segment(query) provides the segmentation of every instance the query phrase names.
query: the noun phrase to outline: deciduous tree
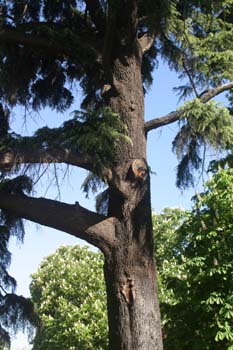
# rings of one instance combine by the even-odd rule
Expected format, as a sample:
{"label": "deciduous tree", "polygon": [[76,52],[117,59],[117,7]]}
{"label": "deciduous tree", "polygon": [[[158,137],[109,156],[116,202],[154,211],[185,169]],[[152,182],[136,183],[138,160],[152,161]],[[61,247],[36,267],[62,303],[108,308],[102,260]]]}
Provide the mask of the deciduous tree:
{"label": "deciduous tree", "polygon": [[[232,227],[233,173],[232,169],[218,171],[210,181],[206,183],[204,192],[194,198],[193,210],[186,213],[177,209],[167,209],[160,215],[155,216],[155,228],[161,235],[155,233],[156,252],[158,259],[161,310],[163,317],[164,344],[166,349],[203,350],[233,349],[233,318],[232,283],[233,265],[232,261],[233,255],[232,242],[233,238]],[[166,239],[167,245],[163,246]]]}
{"label": "deciduous tree", "polygon": [[33,343],[33,350],[61,349],[61,347],[65,350],[80,349],[93,350],[91,349],[107,350],[108,346],[107,317],[107,310],[106,295],[103,272],[103,257],[101,253],[89,251],[87,247],[73,246],[75,247],[61,247],[52,255],[44,259],[37,272],[33,274],[30,289],[36,312],[40,320]]}

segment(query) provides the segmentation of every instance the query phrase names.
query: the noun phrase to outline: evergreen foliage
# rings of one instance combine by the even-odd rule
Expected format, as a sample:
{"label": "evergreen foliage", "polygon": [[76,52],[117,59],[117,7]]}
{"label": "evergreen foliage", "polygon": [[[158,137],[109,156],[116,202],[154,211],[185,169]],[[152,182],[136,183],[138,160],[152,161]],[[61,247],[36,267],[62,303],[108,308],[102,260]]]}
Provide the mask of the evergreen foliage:
{"label": "evergreen foliage", "polygon": [[228,109],[214,101],[210,101],[205,104],[201,103],[199,99],[194,99],[194,100],[187,102],[179,109],[182,112],[181,127],[173,142],[173,149],[180,160],[177,173],[177,187],[184,188],[190,185],[194,185],[194,179],[193,170],[198,169],[202,163],[204,157],[201,157],[200,153],[202,147],[204,153],[207,147],[217,151],[226,150],[232,147],[233,135],[233,119]]}
{"label": "evergreen foliage", "polygon": [[[3,140],[2,149],[7,150],[16,150],[19,152],[27,151],[29,148],[33,153],[33,150],[40,151],[48,151],[53,148],[58,149],[66,149],[74,152],[77,154],[87,154],[92,162],[92,166],[96,175],[103,179],[103,170],[112,164],[114,153],[114,149],[120,140],[124,140],[129,143],[131,142],[126,133],[127,129],[124,123],[116,113],[112,113],[108,107],[102,107],[95,111],[75,111],[73,119],[65,122],[61,127],[53,128],[44,127],[37,130],[33,137],[22,137],[14,133],[9,133],[7,140]],[[18,166],[20,166],[22,160],[19,157],[18,162]]]}
{"label": "evergreen foliage", "polygon": [[[31,300],[15,294],[16,284],[16,280],[11,276],[9,274],[7,270],[11,261],[11,255],[8,249],[9,240],[11,236],[15,236],[19,242],[23,243],[24,233],[24,228],[22,219],[14,217],[1,210],[0,213],[0,348],[10,347],[10,340],[9,331],[17,333],[16,332],[21,328],[30,330],[33,324],[35,324],[35,316],[33,312],[33,307]],[[12,180],[5,180],[1,184],[1,190],[2,190],[16,194],[22,194],[26,191],[30,192],[31,188],[31,180],[22,176]]]}
{"label": "evergreen foliage", "polygon": [[[1,3],[1,18],[0,27],[6,34],[3,38],[0,61],[0,101],[7,109],[20,104],[37,111],[46,106],[63,112],[70,107],[74,99],[74,86],[78,84],[83,91],[82,112],[75,113],[72,119],[56,130],[39,130],[35,137],[30,139],[30,146],[41,141],[50,146],[52,138],[65,146],[92,153],[96,147],[98,167],[111,157],[109,150],[113,148],[109,140],[119,140],[119,133],[125,134],[126,130],[116,118],[110,118],[111,112],[104,107],[101,92],[105,82],[103,64],[108,64],[101,50],[109,44],[117,28],[111,27],[112,34],[106,31],[109,13],[118,20],[120,2],[101,1],[101,23],[93,23],[84,1],[32,1],[20,0]],[[160,57],[167,61],[171,69],[175,70],[184,81],[183,85],[176,87],[182,97],[186,98],[192,95],[199,97],[200,92],[211,87],[215,87],[232,79],[233,28],[232,23],[232,0],[214,2],[210,1],[154,1],[139,1],[138,39],[147,32],[156,33],[158,39],[147,53],[143,56],[142,75],[145,91],[153,81],[152,72]],[[190,126],[182,128],[174,142],[179,144],[177,151],[178,157],[183,155],[178,167],[177,185],[182,188],[193,184],[192,170],[200,168],[202,163],[200,153],[204,142],[214,140],[218,148],[233,140],[224,139],[225,134],[217,135],[212,128],[206,128],[205,118],[198,118],[200,129],[204,128],[205,132],[201,134],[196,131],[190,141]],[[183,117],[189,125],[191,116],[187,111],[192,108],[206,116],[207,120],[219,118],[217,111],[221,114],[221,109],[210,103],[207,107],[195,100],[185,104]],[[18,142],[9,142],[13,148],[20,147],[21,142],[29,147],[28,140],[15,135]],[[19,36],[18,45],[9,45],[13,35]],[[103,132],[96,136],[93,130],[99,130]],[[42,45],[46,55],[38,48]],[[74,136],[70,131],[70,126],[74,126],[73,130]],[[126,33],[117,33],[119,38]],[[231,93],[227,96],[231,102]],[[86,122],[80,124],[80,118]],[[179,141],[185,138],[185,142]]]}
{"label": "evergreen foliage", "polygon": [[[1,20],[0,25],[3,35],[0,62],[0,104],[8,109],[20,104],[37,111],[46,106],[63,112],[70,107],[74,99],[74,86],[78,84],[83,91],[82,112],[75,113],[73,118],[62,126],[54,130],[44,129],[38,131],[30,141],[17,135],[12,135],[14,139],[6,143],[15,149],[21,146],[29,147],[41,141],[49,146],[53,140],[79,151],[89,151],[97,156],[97,176],[99,172],[99,165],[109,160],[114,141],[119,140],[121,132],[125,135],[126,131],[117,116],[111,119],[109,110],[104,107],[101,92],[106,79],[103,73],[103,64],[107,64],[107,58],[102,57],[102,49],[108,46],[117,28],[111,27],[112,34],[106,31],[109,13],[118,20],[120,2],[101,1],[101,22],[93,23],[84,1],[32,1],[20,0],[1,3]],[[192,95],[199,97],[200,92],[232,80],[233,29],[232,24],[232,0],[214,2],[210,1],[153,1],[139,1],[138,39],[147,32],[156,33],[158,39],[147,53],[143,56],[142,75],[145,91],[153,81],[152,72],[160,57],[167,61],[170,67],[178,73],[185,83],[176,88],[182,97],[186,98]],[[192,171],[201,167],[202,163],[201,150],[204,143],[215,140],[215,146],[221,147],[232,142],[232,134],[229,129],[227,141],[224,133],[217,135],[213,128],[206,128],[206,120],[220,121],[221,108],[211,103],[206,107],[197,99],[185,104],[183,108],[183,119],[192,124],[194,111],[203,114],[206,118],[198,118],[199,130],[204,129],[201,136],[198,130],[190,134],[190,125],[182,127],[174,142],[177,155],[181,159],[178,168],[177,185],[182,188],[194,183]],[[10,45],[14,35],[18,38],[19,45]],[[94,130],[101,130],[101,134],[95,134]],[[117,33],[119,38],[126,33]],[[39,49],[41,44],[46,53]],[[222,117],[226,116],[227,111],[225,109]],[[231,92],[227,95],[231,102]],[[1,121],[1,128],[5,129]],[[80,119],[85,122],[80,124]],[[74,126],[71,132],[70,126]]]}

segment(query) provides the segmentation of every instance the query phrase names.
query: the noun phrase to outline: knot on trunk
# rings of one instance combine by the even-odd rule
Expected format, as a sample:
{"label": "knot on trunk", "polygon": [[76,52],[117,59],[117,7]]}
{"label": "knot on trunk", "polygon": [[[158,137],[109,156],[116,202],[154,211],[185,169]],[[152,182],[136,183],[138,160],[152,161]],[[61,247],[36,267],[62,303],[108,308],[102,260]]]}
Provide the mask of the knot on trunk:
{"label": "knot on trunk", "polygon": [[134,283],[132,279],[133,278],[128,277],[126,281],[122,286],[121,289],[121,293],[124,297],[128,305],[132,305],[135,299],[136,295]]}
{"label": "knot on trunk", "polygon": [[147,179],[148,173],[148,167],[146,162],[145,159],[134,159],[130,167],[126,178],[132,182],[137,182],[141,183],[145,181]]}

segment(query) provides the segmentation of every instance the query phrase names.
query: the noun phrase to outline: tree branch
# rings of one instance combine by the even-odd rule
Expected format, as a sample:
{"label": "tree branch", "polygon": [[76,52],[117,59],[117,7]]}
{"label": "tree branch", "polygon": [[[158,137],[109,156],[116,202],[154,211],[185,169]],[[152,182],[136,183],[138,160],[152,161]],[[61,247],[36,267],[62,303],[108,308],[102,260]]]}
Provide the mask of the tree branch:
{"label": "tree branch", "polygon": [[12,169],[20,164],[25,164],[62,163],[69,165],[77,166],[90,171],[92,170],[92,163],[91,158],[71,151],[67,149],[58,148],[49,149],[43,150],[39,149],[37,150],[33,149],[33,150],[28,149],[24,151],[19,151],[9,150],[0,152],[0,170],[7,171]]}
{"label": "tree branch", "polygon": [[[3,43],[19,44],[27,46],[33,49],[46,51],[47,54],[49,54],[65,58],[66,57],[78,59],[77,51],[73,47],[59,44],[59,42],[50,41],[48,38],[43,38],[33,34],[26,34],[20,31],[10,28],[12,29],[5,29],[0,31],[0,44]],[[79,46],[80,50],[89,50],[91,49],[95,51],[97,57],[96,60],[101,61],[101,56],[98,42],[95,37],[91,38],[89,34],[88,35],[84,35],[76,38]]]}
{"label": "tree branch", "polygon": [[175,122],[178,121],[182,114],[182,112],[178,110],[179,111],[174,111],[164,116],[157,118],[151,120],[145,123],[145,132],[147,133],[150,131],[158,128]]}
{"label": "tree branch", "polygon": [[64,46],[60,46],[57,44],[52,43],[45,39],[40,38],[37,36],[29,34],[25,34],[16,30],[9,29],[11,30],[1,30],[0,33],[0,41],[4,43],[19,44],[26,45],[24,46],[29,46],[33,49],[40,49],[44,50],[50,54],[54,55],[58,55],[59,54],[60,56],[73,54],[70,51],[66,50]]}
{"label": "tree branch", "polygon": [[[175,122],[179,120],[182,114],[182,110],[178,110],[170,113],[164,116],[157,118],[151,120],[145,123],[145,132],[147,133],[150,131],[158,128]],[[202,103],[206,103],[210,100],[223,92],[224,92],[233,88],[233,81],[215,88],[211,89],[205,91],[199,95],[199,99]]]}
{"label": "tree branch", "polygon": [[15,195],[0,191],[0,208],[8,211],[14,216],[22,218],[65,232],[81,239],[85,240],[89,243],[94,245],[106,253],[110,249],[114,242],[115,236],[114,218],[109,218],[90,211],[84,208],[77,203],[73,205],[43,198],[31,198],[33,197]]}
{"label": "tree branch", "polygon": [[183,66],[184,70],[187,75],[190,82],[191,88],[192,86],[193,92],[194,92],[196,97],[198,98],[198,94],[195,84],[192,74],[193,73],[189,71],[188,67],[187,67],[185,62],[183,62]]}
{"label": "tree branch", "polygon": [[208,102],[209,100],[225,91],[229,90],[233,88],[233,81],[228,83],[227,83],[218,87],[202,92],[199,96],[200,101],[204,103]]}

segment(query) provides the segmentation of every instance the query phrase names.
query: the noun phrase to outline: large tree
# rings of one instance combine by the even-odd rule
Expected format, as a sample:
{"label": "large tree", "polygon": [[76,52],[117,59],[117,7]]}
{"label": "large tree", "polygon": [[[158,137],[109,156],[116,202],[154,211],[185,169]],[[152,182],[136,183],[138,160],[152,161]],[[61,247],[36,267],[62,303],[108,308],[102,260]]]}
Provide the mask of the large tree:
{"label": "large tree", "polygon": [[[86,185],[97,185],[100,178],[108,186],[98,204],[102,214],[90,211],[77,204],[71,205],[52,200],[19,195],[9,186],[1,188],[0,208],[16,216],[58,229],[85,240],[99,248],[103,252],[105,259],[104,269],[107,294],[110,349],[151,349],[162,350],[159,308],[156,290],[156,274],[153,256],[153,241],[150,199],[149,168],[146,159],[146,138],[150,131],[180,120],[180,129],[172,145],[179,158],[177,185],[184,187],[193,182],[193,170],[202,166],[201,147],[232,148],[232,121],[230,110],[217,106],[211,99],[217,95],[232,88],[233,36],[232,15],[233,1],[137,0],[66,0],[19,0],[14,1],[1,1],[0,42],[0,88],[1,108],[0,112],[1,132],[0,165],[4,179],[11,175],[29,171],[38,164],[62,163],[86,169],[93,173]],[[144,95],[152,79],[152,72],[159,56],[166,60],[171,68],[179,73],[185,84],[177,88],[183,98],[194,94],[195,99],[186,103],[182,108],[163,116],[144,122]],[[9,124],[9,111],[16,105],[24,105],[26,110],[39,110],[47,106],[60,111],[65,111],[75,99],[73,94],[75,81],[81,86],[83,98],[80,112],[75,112],[72,119],[55,129],[43,128],[30,137],[24,137],[12,133]]]}

